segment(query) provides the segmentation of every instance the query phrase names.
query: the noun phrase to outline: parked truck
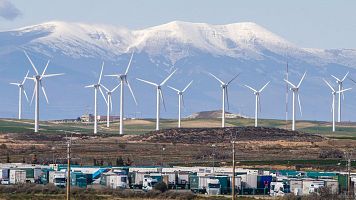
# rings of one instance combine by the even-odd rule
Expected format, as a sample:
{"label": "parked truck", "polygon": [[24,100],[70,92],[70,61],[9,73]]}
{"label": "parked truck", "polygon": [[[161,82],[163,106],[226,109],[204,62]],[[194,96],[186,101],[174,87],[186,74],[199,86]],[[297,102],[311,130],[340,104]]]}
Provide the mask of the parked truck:
{"label": "parked truck", "polygon": [[211,178],[207,179],[207,186],[206,191],[208,195],[220,195],[221,193],[221,185],[219,179],[215,178]]}

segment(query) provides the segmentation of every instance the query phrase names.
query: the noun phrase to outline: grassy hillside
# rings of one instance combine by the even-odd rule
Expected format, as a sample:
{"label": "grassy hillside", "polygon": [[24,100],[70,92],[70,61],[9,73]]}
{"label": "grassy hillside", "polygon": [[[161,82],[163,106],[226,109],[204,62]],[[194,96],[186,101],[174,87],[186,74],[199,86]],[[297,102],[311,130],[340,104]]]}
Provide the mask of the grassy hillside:
{"label": "grassy hillside", "polygon": [[[356,139],[356,123],[345,123],[338,125],[337,130],[334,134],[331,130],[331,123],[315,121],[298,121],[296,125],[297,129],[304,132],[313,133],[335,138],[344,139]],[[93,130],[93,123],[77,123],[71,122],[63,123],[47,121],[40,122],[40,133],[65,133],[65,131],[73,131],[75,132],[91,134]],[[28,133],[33,132],[33,121],[29,120],[5,119],[0,119],[0,133]],[[125,134],[142,134],[151,131],[155,129],[155,119],[142,119],[140,120],[129,120],[125,121]],[[220,127],[221,123],[220,119],[191,119],[182,121],[182,127],[189,127],[202,128],[209,127]],[[287,127],[285,121],[281,120],[261,119],[259,122],[259,126],[279,128],[291,128],[291,124],[289,121]],[[105,122],[99,122],[99,133],[106,134],[117,134],[119,123],[116,121],[110,124],[110,128],[107,128]],[[254,126],[254,119],[226,119],[226,126]],[[177,126],[177,120],[163,119],[161,122],[161,128],[172,128]]]}

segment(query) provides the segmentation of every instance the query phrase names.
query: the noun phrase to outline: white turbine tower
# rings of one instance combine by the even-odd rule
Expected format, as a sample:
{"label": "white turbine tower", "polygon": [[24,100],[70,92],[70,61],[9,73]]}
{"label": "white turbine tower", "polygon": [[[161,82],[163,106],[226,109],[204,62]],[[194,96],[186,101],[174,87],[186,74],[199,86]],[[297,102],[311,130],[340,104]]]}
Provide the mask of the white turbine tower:
{"label": "white turbine tower", "polygon": [[261,93],[270,82],[267,82],[261,89],[257,91],[257,90],[247,85],[245,85],[245,86],[253,91],[256,97],[254,98],[256,98],[255,103],[255,127],[259,126],[258,125],[258,114],[259,110],[261,111],[260,99],[260,95]]}
{"label": "white turbine tower", "polygon": [[176,68],[166,79],[165,79],[159,84],[154,83],[149,81],[137,78],[136,79],[142,82],[152,85],[156,87],[156,130],[159,130],[160,111],[160,101],[161,99],[165,109],[165,104],[162,91],[162,87],[171,77],[177,70]]}
{"label": "white turbine tower", "polygon": [[29,71],[28,71],[22,82],[16,83],[11,83],[9,84],[18,86],[19,90],[19,97],[18,114],[18,119],[22,119],[22,94],[24,94],[28,103],[29,100],[28,97],[24,88],[24,84],[29,73]]}
{"label": "white turbine tower", "polygon": [[332,131],[335,132],[335,100],[336,94],[339,94],[349,90],[351,90],[351,88],[340,90],[342,91],[337,91],[324,79],[325,82],[329,87],[332,91]]}
{"label": "white turbine tower", "polygon": [[46,65],[42,73],[43,74],[40,74],[30,58],[26,52],[24,51],[25,54],[36,74],[32,77],[26,77],[26,79],[29,79],[34,81],[35,83],[34,89],[31,101],[31,105],[34,97],[35,95],[35,132],[37,133],[39,129],[39,88],[41,87],[43,93],[47,103],[49,103],[48,100],[45,90],[45,89],[42,83],[43,78],[53,77],[56,76],[63,75],[63,73],[57,74],[45,74],[46,71],[49,64],[50,60],[48,60]]}
{"label": "white turbine tower", "polygon": [[137,106],[137,102],[136,99],[129,82],[127,79],[128,72],[131,65],[131,63],[133,56],[133,52],[125,72],[126,73],[122,74],[106,75],[107,76],[111,76],[116,77],[119,79],[120,83],[120,123],[119,132],[120,134],[124,134],[123,126],[124,126],[123,122],[124,116],[124,86],[126,83],[128,87],[135,103]]}
{"label": "white turbine tower", "polygon": [[106,100],[107,108],[107,126],[109,129],[110,125],[110,113],[112,110],[112,94],[120,85],[120,84],[118,85],[114,88],[111,90],[107,89],[104,85],[100,85],[106,90],[107,97],[107,101],[106,99],[103,100]]}
{"label": "white turbine tower", "polygon": [[101,82],[104,65],[104,63],[103,61],[100,74],[98,82],[95,84],[89,85],[84,87],[87,88],[94,88],[94,134],[98,133],[97,132],[97,94],[98,90],[99,90],[103,97],[106,103],[107,103],[107,101],[103,92],[101,88],[102,87]]}
{"label": "white turbine tower", "polygon": [[229,81],[226,83],[221,80],[214,75],[210,73],[209,74],[221,83],[222,93],[222,127],[225,127],[225,102],[226,100],[228,107],[228,111],[229,109],[229,103],[228,92],[228,88],[229,84],[239,76],[239,74],[238,74]]}
{"label": "white turbine tower", "polygon": [[[348,71],[345,76],[341,79],[340,79],[333,75],[331,75],[335,80],[336,78],[336,82],[338,85],[338,91],[344,90],[343,89],[343,83],[347,77],[349,73]],[[341,95],[343,95],[343,99],[344,99],[344,95],[343,92],[339,92],[338,95],[338,122],[341,122]]]}
{"label": "white turbine tower", "polygon": [[191,81],[183,90],[179,90],[173,87],[169,86],[168,87],[177,92],[178,96],[178,128],[182,127],[181,126],[181,103],[182,105],[182,102],[184,107],[183,93],[186,91],[193,81]]}
{"label": "white turbine tower", "polygon": [[293,92],[292,101],[292,129],[294,132],[295,128],[295,110],[296,104],[295,106],[296,100],[295,102],[296,95],[298,99],[299,109],[302,116],[302,111],[300,99],[299,94],[299,88],[301,84],[305,77],[306,73],[307,72],[305,72],[297,86],[296,86],[289,81],[285,79],[283,80],[286,82],[291,86],[290,90]]}

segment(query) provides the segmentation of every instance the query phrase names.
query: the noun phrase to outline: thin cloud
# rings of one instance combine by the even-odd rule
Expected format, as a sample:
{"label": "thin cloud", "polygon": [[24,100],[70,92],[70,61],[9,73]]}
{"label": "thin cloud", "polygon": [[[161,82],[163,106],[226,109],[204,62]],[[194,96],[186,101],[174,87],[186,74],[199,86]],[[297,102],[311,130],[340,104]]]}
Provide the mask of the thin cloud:
{"label": "thin cloud", "polygon": [[0,0],[0,17],[1,17],[7,20],[13,20],[22,14],[20,10],[8,0]]}

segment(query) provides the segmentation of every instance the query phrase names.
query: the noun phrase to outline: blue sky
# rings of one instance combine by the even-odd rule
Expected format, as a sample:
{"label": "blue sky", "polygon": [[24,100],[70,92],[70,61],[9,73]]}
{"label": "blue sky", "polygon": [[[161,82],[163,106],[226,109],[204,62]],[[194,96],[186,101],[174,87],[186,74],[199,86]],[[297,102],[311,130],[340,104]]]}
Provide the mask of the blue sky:
{"label": "blue sky", "polygon": [[88,0],[63,0],[59,1],[45,0],[0,0],[0,30],[6,30],[53,20],[80,22],[95,24],[107,24],[126,27],[132,29],[138,29],[161,24],[175,20],[195,22],[204,22],[214,24],[223,24],[249,21],[254,22],[285,38],[301,47],[328,48],[356,48],[356,1],[350,0],[300,0],[296,1],[286,0],[221,0],[217,1],[209,0],[104,0],[100,1]]}

